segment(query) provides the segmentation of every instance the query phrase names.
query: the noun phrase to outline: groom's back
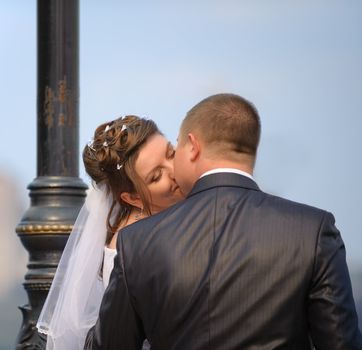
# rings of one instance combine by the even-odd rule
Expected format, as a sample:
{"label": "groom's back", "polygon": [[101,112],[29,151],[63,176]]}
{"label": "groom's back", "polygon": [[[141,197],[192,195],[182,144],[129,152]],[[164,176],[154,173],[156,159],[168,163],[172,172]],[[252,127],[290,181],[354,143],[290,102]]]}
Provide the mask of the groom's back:
{"label": "groom's back", "polygon": [[[147,335],[154,349],[272,349],[276,348],[301,349],[310,349],[306,311],[307,297],[312,278],[318,232],[325,212],[265,194],[259,190],[252,180],[233,174],[217,174],[201,181],[206,183],[217,179],[216,183],[228,183],[228,178],[232,179],[229,185],[206,186],[183,202],[158,215],[130,227],[122,233],[125,273],[130,294],[134,297],[136,312],[140,315]],[[241,179],[240,186],[234,186]]]}

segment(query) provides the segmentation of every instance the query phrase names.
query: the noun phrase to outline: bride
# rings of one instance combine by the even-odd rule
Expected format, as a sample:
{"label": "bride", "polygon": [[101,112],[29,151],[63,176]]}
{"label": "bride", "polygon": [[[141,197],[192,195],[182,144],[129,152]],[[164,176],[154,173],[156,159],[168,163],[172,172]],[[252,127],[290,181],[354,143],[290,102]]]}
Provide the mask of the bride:
{"label": "bride", "polygon": [[162,134],[153,121],[130,115],[101,125],[95,131],[93,140],[84,148],[83,159],[86,171],[94,183],[79,214],[61,258],[47,298],[37,324],[38,331],[47,335],[47,349],[59,350],[82,349],[87,332],[96,322],[103,293],[108,284],[116,251],[116,244],[118,232],[121,228],[147,216],[152,215],[170,206],[183,199],[183,195],[175,181],[173,173],[173,164],[174,150],[172,146]]}

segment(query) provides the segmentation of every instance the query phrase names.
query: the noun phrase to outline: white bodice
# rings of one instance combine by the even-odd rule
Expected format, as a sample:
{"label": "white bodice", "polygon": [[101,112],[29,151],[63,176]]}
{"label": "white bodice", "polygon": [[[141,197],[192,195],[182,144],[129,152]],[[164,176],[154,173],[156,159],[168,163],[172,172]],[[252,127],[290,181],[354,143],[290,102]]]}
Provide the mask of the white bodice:
{"label": "white bodice", "polygon": [[108,288],[107,287],[109,283],[110,275],[112,271],[114,264],[114,258],[117,254],[117,250],[106,247],[104,247],[104,251],[103,268],[102,272],[103,278],[103,282],[104,288]]}

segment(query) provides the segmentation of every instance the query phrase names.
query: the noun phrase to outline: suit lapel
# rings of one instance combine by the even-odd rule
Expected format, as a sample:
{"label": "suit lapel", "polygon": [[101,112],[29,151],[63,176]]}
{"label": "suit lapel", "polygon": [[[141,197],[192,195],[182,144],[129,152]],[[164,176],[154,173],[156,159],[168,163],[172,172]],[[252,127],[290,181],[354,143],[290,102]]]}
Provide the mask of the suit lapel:
{"label": "suit lapel", "polygon": [[190,192],[187,197],[190,197],[197,193],[216,187],[239,187],[257,191],[261,191],[255,181],[245,176],[233,173],[217,173],[215,174],[208,175],[199,179],[195,184]]}

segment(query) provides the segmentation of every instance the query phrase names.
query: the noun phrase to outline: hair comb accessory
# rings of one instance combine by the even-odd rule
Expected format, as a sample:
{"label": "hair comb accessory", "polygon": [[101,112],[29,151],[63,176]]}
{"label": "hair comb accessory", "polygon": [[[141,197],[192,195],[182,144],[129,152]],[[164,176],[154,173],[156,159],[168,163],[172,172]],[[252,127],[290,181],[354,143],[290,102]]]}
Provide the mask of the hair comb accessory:
{"label": "hair comb accessory", "polygon": [[120,170],[123,166],[123,164],[118,164],[117,162],[117,170]]}
{"label": "hair comb accessory", "polygon": [[94,139],[92,138],[88,141],[87,145],[91,150],[96,151],[93,146],[94,142]]}

